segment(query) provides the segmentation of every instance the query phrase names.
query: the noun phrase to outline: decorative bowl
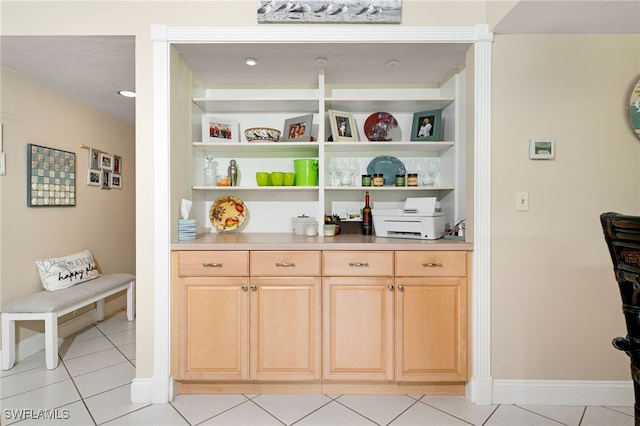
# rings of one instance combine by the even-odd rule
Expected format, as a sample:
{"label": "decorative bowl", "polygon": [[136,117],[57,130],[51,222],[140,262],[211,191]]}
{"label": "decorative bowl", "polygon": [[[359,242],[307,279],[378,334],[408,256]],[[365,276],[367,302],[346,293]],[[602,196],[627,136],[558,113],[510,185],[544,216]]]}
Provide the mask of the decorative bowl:
{"label": "decorative bowl", "polygon": [[264,127],[254,127],[244,130],[245,136],[248,142],[278,142],[281,134],[281,131],[277,129]]}

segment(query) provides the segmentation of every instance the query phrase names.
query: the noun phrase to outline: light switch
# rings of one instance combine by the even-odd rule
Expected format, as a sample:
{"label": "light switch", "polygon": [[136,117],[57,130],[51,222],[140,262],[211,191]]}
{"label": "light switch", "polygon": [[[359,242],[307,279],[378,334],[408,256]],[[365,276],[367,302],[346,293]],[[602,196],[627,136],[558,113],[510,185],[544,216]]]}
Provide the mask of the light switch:
{"label": "light switch", "polygon": [[529,209],[529,196],[528,192],[516,192],[516,211],[528,211]]}

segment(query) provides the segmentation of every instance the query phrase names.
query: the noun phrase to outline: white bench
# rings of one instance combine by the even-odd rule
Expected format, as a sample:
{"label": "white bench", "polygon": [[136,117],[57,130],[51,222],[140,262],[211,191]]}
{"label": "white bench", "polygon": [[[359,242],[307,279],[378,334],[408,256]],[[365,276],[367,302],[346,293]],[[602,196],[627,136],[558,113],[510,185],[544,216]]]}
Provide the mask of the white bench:
{"label": "white bench", "polygon": [[127,320],[134,321],[135,281],[135,275],[121,273],[103,275],[95,279],[89,280],[61,290],[53,291],[43,291],[13,300],[1,306],[2,332],[2,354],[1,369],[6,370],[12,368],[15,362],[15,321],[40,320],[45,321],[45,353],[47,369],[55,369],[58,364],[58,318],[68,313],[95,302],[98,320],[103,321],[105,312],[104,298],[127,289]]}

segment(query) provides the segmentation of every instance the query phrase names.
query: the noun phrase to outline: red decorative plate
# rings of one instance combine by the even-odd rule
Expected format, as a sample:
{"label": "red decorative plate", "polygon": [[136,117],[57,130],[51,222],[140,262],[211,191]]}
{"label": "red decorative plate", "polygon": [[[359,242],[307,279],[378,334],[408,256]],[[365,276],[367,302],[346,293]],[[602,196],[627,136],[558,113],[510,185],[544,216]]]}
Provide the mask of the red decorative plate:
{"label": "red decorative plate", "polygon": [[364,131],[365,135],[369,141],[402,141],[402,136],[401,131],[397,121],[389,112],[377,112],[370,115],[366,120],[364,126]]}
{"label": "red decorative plate", "polygon": [[229,231],[234,230],[241,226],[245,219],[246,218],[247,210],[242,200],[233,196],[224,196],[215,201],[210,208],[209,217],[211,222],[214,227],[221,231]]}

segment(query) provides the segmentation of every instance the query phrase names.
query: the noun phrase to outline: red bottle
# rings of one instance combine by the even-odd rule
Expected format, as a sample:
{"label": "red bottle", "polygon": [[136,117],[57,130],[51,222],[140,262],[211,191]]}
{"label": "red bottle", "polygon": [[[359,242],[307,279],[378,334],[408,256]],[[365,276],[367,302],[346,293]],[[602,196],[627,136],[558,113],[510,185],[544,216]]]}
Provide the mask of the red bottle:
{"label": "red bottle", "polygon": [[365,205],[362,211],[362,235],[372,235],[373,228],[372,217],[372,213],[370,205],[370,200],[369,193],[368,190],[365,194]]}

